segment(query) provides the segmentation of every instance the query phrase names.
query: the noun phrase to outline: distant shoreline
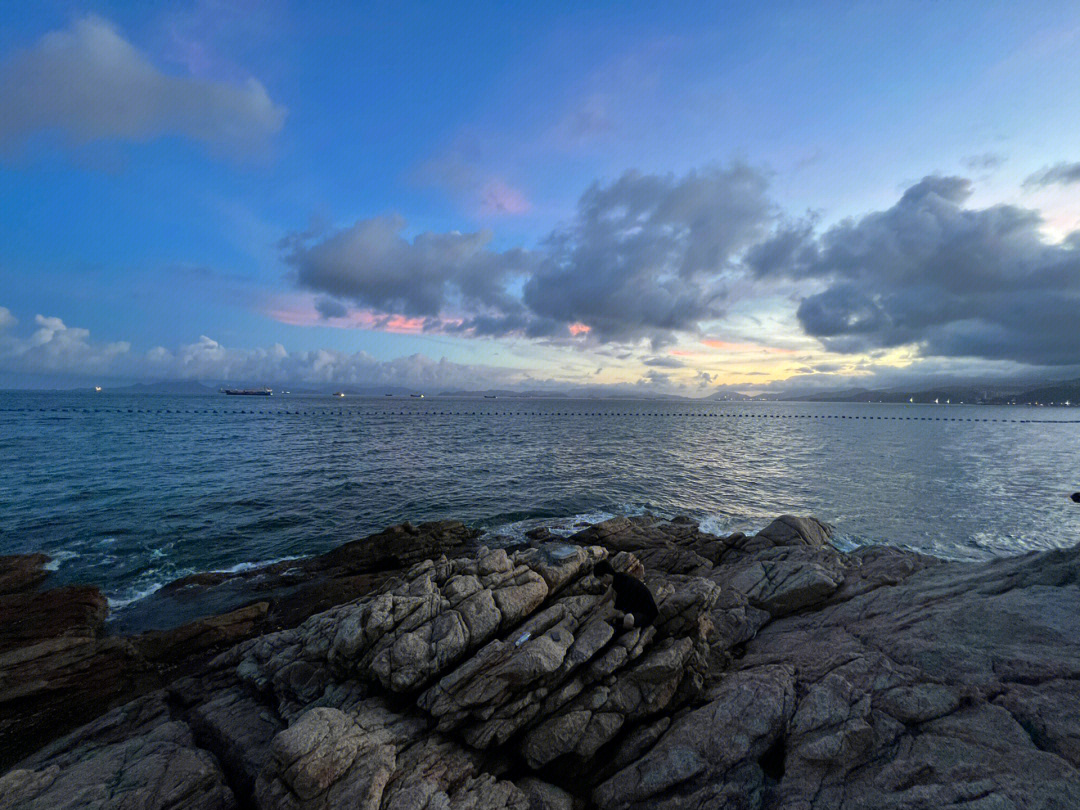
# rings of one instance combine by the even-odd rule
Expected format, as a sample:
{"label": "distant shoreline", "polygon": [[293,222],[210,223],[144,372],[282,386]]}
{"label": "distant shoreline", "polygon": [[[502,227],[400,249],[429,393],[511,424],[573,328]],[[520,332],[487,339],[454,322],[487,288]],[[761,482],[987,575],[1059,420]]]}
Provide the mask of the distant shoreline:
{"label": "distant shoreline", "polygon": [[[937,405],[943,407],[1031,407],[1080,408],[1080,392],[1075,400],[1059,401],[1004,401],[1000,399],[972,402],[968,401],[942,402],[928,399],[925,395],[869,400],[845,398],[828,398],[822,394],[809,397],[775,398],[768,397],[729,399],[713,397],[683,397],[675,395],[646,396],[582,394],[523,394],[501,393],[496,396],[480,393],[438,393],[424,395],[423,400],[485,400],[493,405],[500,400],[531,401],[620,401],[657,403],[670,402],[705,404],[834,404],[857,405]],[[173,397],[224,397],[223,393],[217,390],[184,391],[133,390],[125,388],[103,388],[100,392],[90,388],[48,389],[16,388],[0,389],[0,394],[70,395],[79,394],[102,396],[107,395]],[[344,397],[333,393],[306,391],[274,391],[272,396],[278,399],[348,399],[401,400],[418,398],[410,394],[354,393],[346,391]]]}

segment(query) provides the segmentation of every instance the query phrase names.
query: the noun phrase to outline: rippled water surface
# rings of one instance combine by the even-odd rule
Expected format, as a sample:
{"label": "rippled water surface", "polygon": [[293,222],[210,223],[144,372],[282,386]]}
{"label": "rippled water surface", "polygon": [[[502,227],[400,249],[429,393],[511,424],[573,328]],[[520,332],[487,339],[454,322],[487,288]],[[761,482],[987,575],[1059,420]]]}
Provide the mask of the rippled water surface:
{"label": "rippled water surface", "polygon": [[518,532],[540,521],[560,520],[568,530],[579,520],[626,512],[685,513],[704,520],[715,531],[756,529],[781,512],[812,513],[837,525],[840,544],[891,543],[953,558],[982,558],[1080,542],[1080,508],[1065,497],[1080,486],[1080,409],[902,405],[781,403],[762,404],[559,400],[367,399],[126,396],[112,393],[0,393],[0,554],[41,550],[53,556],[56,581],[101,583],[117,607],[183,574],[316,553],[393,523],[451,517],[491,530]]}

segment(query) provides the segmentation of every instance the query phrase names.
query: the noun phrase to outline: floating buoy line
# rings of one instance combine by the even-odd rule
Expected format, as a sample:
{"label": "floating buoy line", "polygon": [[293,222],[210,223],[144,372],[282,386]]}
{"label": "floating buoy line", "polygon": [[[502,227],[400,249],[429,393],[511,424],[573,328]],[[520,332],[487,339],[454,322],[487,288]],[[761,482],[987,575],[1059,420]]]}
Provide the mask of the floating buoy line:
{"label": "floating buoy line", "polygon": [[1025,424],[1080,424],[1080,419],[1038,419],[876,415],[822,414],[782,414],[720,411],[702,412],[625,411],[539,411],[515,410],[493,411],[457,410],[364,410],[327,408],[310,410],[274,409],[253,410],[224,408],[212,409],[95,408],[61,407],[43,408],[24,407],[20,408],[0,408],[0,413],[81,414],[210,415],[305,416],[346,417],[509,417],[604,418],[619,417],[642,418],[745,419],[789,419],[818,420],[837,419],[867,421],[913,421],[1002,423]]}

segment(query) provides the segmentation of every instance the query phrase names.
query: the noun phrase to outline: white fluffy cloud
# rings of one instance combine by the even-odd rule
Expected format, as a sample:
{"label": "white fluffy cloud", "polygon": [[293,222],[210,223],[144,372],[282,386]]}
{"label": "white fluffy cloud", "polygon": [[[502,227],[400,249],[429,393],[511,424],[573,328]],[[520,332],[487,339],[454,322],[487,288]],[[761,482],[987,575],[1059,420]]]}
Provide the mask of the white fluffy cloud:
{"label": "white fluffy cloud", "polygon": [[13,148],[38,131],[59,131],[74,143],[105,139],[145,141],[167,134],[178,134],[239,155],[266,147],[269,138],[281,129],[287,111],[271,100],[264,86],[254,79],[238,84],[169,75],[159,70],[106,20],[91,16],[76,20],[69,29],[47,33],[33,47],[17,53],[0,68],[0,146]]}
{"label": "white fluffy cloud", "polygon": [[[0,366],[6,370],[36,373],[51,371],[82,373],[105,373],[130,351],[130,344],[123,342],[92,344],[89,339],[89,330],[69,327],[59,318],[37,315],[34,320],[37,327],[28,337],[21,339],[7,332],[0,334]],[[17,322],[6,308],[0,308],[0,326],[12,326]]]}
{"label": "white fluffy cloud", "polygon": [[[67,326],[60,318],[36,315],[36,329],[24,337],[15,336],[9,328],[0,333],[0,373],[17,374],[58,373],[75,377],[223,381],[229,380],[262,384],[293,383],[371,385],[395,385],[409,387],[487,387],[510,384],[525,377],[519,370],[454,363],[444,359],[436,360],[417,354],[383,362],[365,352],[350,353],[326,349],[290,352],[280,344],[250,349],[230,348],[206,336],[175,349],[157,347],[147,352],[133,352],[127,342],[104,343],[91,341],[89,330]],[[15,319],[6,308],[0,308],[0,326],[14,325]]]}

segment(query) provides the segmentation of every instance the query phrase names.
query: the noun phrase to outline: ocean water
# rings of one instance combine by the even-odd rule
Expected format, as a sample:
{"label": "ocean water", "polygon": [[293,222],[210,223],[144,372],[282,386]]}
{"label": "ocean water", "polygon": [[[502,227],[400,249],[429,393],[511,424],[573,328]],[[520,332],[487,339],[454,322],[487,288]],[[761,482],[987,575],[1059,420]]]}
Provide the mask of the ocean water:
{"label": "ocean water", "polygon": [[164,583],[195,571],[230,569],[321,552],[397,522],[452,517],[493,532],[516,535],[541,522],[571,532],[576,524],[618,513],[689,514],[713,531],[756,530],[781,513],[813,514],[836,525],[840,547],[883,542],[955,559],[979,559],[1080,543],[1080,508],[1066,497],[1080,487],[1080,409],[911,405],[411,398],[189,397],[80,393],[0,392],[0,553],[43,551],[53,556],[54,582],[98,583],[118,610],[128,608]]}

